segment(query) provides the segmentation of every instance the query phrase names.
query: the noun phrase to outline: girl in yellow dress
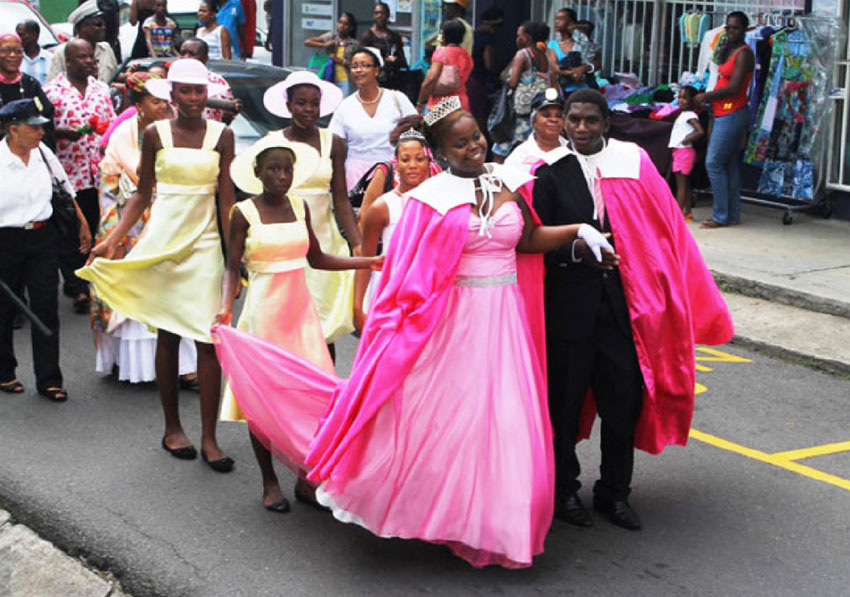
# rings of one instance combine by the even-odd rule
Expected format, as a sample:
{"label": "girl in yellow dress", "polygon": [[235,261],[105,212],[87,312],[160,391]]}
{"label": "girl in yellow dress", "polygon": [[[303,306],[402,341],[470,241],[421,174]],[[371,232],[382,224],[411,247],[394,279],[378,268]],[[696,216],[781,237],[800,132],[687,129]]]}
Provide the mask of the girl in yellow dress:
{"label": "girl in yellow dress", "polygon": [[[291,126],[271,134],[277,138],[307,144],[320,154],[320,166],[301,187],[293,190],[292,196],[309,206],[312,227],[323,252],[340,256],[349,256],[349,243],[353,254],[359,254],[360,234],[352,207],[348,199],[345,177],[346,146],[343,140],[317,125],[319,118],[333,112],[342,99],[342,92],[333,84],[323,81],[310,71],[298,71],[266,91],[263,104],[272,113],[291,120]],[[333,344],[335,340],[353,331],[352,317],[354,277],[351,271],[322,271],[307,267],[306,273],[307,283],[319,313],[325,338],[334,356]],[[340,235],[340,227],[345,231],[348,242]]]}
{"label": "girl in yellow dress", "polygon": [[[116,311],[157,330],[156,374],[165,417],[162,447],[178,459],[194,459],[198,454],[182,428],[178,407],[178,359],[180,336],[193,339],[197,345],[202,427],[201,455],[215,472],[229,472],[235,463],[218,447],[215,432],[220,394],[220,369],[210,335],[210,324],[220,309],[220,281],[224,266],[217,223],[217,192],[223,232],[229,232],[229,213],[235,197],[229,167],[234,153],[233,131],[220,123],[202,118],[210,84],[206,67],[195,59],[181,59],[172,64],[166,80],[151,80],[146,86],[152,94],[174,102],[178,113],[175,119],[158,121],[144,131],[138,188],[127,203],[117,227],[92,250],[88,265],[77,274],[92,283],[101,299]],[[155,184],[156,196],[144,234],[124,259],[116,260],[120,243],[150,203]]]}
{"label": "girl in yellow dress", "polygon": [[[319,270],[370,269],[382,261],[381,257],[361,258],[341,257],[323,252],[312,227],[309,204],[297,198],[294,189],[312,177],[320,162],[319,153],[305,144],[288,142],[279,136],[268,136],[234,159],[231,168],[232,180],[245,191],[259,195],[235,205],[232,211],[227,268],[222,279],[222,307],[216,321],[224,326],[231,324],[234,301],[240,283],[239,268],[243,258],[249,273],[248,290],[237,327],[281,346],[330,373],[335,371],[324,338],[318,313],[306,284],[305,266]],[[290,510],[289,503],[282,495],[269,452],[260,440],[251,432],[252,445],[263,477],[263,503],[268,510],[282,513]],[[225,388],[220,418],[227,421],[245,421],[229,386]],[[296,487],[296,497],[304,498],[305,488]]]}

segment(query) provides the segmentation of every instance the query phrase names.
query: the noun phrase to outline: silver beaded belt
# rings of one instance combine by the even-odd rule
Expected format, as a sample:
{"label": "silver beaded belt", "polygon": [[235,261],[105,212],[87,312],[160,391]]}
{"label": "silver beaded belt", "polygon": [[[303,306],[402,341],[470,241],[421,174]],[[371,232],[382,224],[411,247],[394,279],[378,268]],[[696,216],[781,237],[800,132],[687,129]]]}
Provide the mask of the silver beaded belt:
{"label": "silver beaded belt", "polygon": [[510,273],[496,276],[477,277],[457,276],[455,279],[454,284],[458,286],[477,287],[484,287],[495,286],[512,285],[517,283],[517,275],[515,271]]}

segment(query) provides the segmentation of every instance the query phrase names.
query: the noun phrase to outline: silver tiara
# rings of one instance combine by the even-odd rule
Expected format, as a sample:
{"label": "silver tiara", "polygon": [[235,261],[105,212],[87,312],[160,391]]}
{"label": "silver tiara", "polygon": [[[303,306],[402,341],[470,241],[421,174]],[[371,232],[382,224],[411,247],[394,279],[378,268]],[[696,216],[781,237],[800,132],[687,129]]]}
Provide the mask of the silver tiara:
{"label": "silver tiara", "polygon": [[424,120],[427,126],[432,127],[439,121],[454,112],[462,109],[462,105],[459,96],[454,95],[445,97],[432,107],[429,110],[424,116]]}
{"label": "silver tiara", "polygon": [[411,127],[400,134],[397,141],[397,145],[409,140],[415,140],[419,141],[424,144],[426,144],[426,139],[422,133],[415,129],[416,128]]}

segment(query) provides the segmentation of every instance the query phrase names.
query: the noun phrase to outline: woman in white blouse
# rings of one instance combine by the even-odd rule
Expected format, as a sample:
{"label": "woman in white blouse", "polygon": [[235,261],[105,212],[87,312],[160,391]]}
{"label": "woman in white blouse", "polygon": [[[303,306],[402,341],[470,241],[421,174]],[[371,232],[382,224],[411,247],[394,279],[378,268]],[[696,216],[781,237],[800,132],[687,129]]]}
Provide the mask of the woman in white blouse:
{"label": "woman in white blouse", "polygon": [[205,0],[200,3],[197,14],[200,25],[197,29],[195,35],[206,43],[208,47],[208,58],[211,60],[228,60],[232,59],[232,55],[230,35],[226,28],[216,22],[217,11],[217,7],[214,0]]}
{"label": "woman in white blouse", "polygon": [[356,184],[367,170],[377,162],[392,160],[394,149],[389,140],[389,135],[400,118],[418,113],[409,99],[402,92],[381,88],[378,84],[378,75],[383,65],[380,52],[373,48],[364,48],[351,57],[350,73],[352,81],[357,86],[357,91],[343,100],[334,113],[328,128],[347,142],[346,185],[349,190]]}
{"label": "woman in white blouse", "polygon": [[[55,177],[72,197],[75,193],[62,166],[50,149],[41,142],[44,135],[43,125],[50,121],[41,114],[41,104],[33,99],[23,99],[7,103],[0,110],[0,117],[6,137],[0,143],[0,177],[5,183],[0,199],[0,278],[9,288],[20,294],[26,288],[32,311],[52,333],[46,337],[35,325],[31,325],[33,360],[38,393],[53,401],[65,401],[69,395],[62,387],[63,380],[59,364],[58,265],[60,234],[50,220],[52,213],[52,181]],[[17,394],[24,392],[24,387],[16,375],[12,328],[17,306],[0,290],[0,391]],[[81,226],[79,238],[81,254],[90,249],[91,235],[85,219],[75,205]]]}

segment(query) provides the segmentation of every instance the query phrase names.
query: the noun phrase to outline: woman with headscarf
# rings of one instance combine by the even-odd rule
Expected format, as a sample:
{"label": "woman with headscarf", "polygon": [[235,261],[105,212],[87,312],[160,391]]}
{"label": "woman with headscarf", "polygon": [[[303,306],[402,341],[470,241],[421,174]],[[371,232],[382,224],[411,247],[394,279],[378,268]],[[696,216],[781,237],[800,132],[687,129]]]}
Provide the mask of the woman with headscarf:
{"label": "woman with headscarf", "polygon": [[[170,118],[173,114],[168,102],[151,94],[146,86],[149,80],[158,78],[146,73],[132,73],[127,80],[128,95],[135,112],[134,116],[123,121],[113,132],[106,147],[104,158],[100,163],[101,173],[101,213],[100,228],[95,238],[99,242],[107,238],[117,226],[123,213],[139,182],[139,166],[142,136],[147,126],[156,121]],[[97,290],[92,291],[92,325],[96,348],[96,372],[110,375],[116,368],[119,380],[134,383],[152,382],[156,379],[155,360],[157,335],[141,323],[114,312],[98,297]],[[150,216],[149,206],[120,243],[116,259],[129,252],[137,242]],[[195,374],[197,356],[194,343],[183,339],[180,345],[180,359],[179,372],[182,377]],[[181,385],[194,384],[181,378]]]}

